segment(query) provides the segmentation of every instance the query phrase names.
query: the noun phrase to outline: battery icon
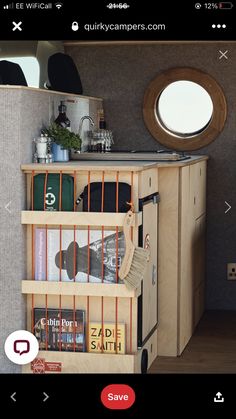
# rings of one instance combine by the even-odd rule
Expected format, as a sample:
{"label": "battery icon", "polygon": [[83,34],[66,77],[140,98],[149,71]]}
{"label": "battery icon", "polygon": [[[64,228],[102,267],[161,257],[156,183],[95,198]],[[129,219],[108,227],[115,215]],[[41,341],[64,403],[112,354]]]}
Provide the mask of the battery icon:
{"label": "battery icon", "polygon": [[233,3],[231,2],[220,2],[219,5],[219,9],[227,9],[229,10],[233,8]]}

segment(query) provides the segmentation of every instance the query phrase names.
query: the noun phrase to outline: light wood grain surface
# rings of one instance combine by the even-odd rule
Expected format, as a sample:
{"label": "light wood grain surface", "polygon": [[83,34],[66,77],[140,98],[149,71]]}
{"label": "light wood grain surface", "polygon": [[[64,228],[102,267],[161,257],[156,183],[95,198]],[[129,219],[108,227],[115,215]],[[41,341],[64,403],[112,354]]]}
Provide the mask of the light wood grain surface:
{"label": "light wood grain surface", "polygon": [[190,159],[179,161],[170,161],[172,162],[164,161],[160,162],[154,161],[132,161],[132,157],[127,161],[116,161],[112,160],[112,152],[111,154],[111,161],[72,161],[64,163],[36,164],[38,163],[24,164],[21,165],[21,169],[25,172],[30,172],[33,170],[36,172],[45,172],[46,170],[50,172],[56,172],[63,171],[63,173],[72,173],[75,171],[106,171],[106,173],[110,171],[114,172],[115,171],[140,171],[154,167],[180,167],[193,164],[197,162],[203,161],[209,158],[206,156],[191,156]]}
{"label": "light wood grain surface", "polygon": [[94,284],[88,283],[69,282],[47,281],[25,280],[22,283],[22,294],[38,294],[61,295],[95,296],[114,297],[125,297],[129,298],[134,297],[139,297],[141,290],[139,289],[131,289],[127,288],[125,284],[110,284],[98,283]]}
{"label": "light wood grain surface", "polygon": [[30,87],[26,86],[12,85],[2,85],[1,84],[0,89],[7,89],[31,91],[35,92],[39,92],[51,95],[52,94],[58,94],[58,95],[72,98],[85,99],[91,99],[99,101],[101,101],[104,99],[100,98],[91,96],[87,96],[70,93],[45,89]]}
{"label": "light wood grain surface", "polygon": [[[77,226],[99,226],[114,227],[118,226],[122,227],[124,225],[125,213],[113,213],[81,212],[75,212],[67,211],[69,212],[59,211],[21,211],[21,223],[24,224],[58,225]],[[142,224],[142,214],[138,213],[134,215],[134,222],[132,222],[132,226],[138,226]]]}

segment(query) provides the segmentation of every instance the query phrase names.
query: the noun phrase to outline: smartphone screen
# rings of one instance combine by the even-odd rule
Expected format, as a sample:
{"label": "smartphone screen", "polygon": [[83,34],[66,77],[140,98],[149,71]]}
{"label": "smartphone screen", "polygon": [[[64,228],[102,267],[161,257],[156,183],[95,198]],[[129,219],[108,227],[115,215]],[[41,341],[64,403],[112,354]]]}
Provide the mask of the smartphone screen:
{"label": "smartphone screen", "polygon": [[232,383],[236,374],[235,337],[236,307],[236,245],[234,230],[236,224],[234,184],[236,180],[235,157],[235,135],[236,83],[235,72],[236,36],[235,28],[236,2],[137,2],[129,0],[118,3],[106,1],[92,2],[8,2],[0,5],[0,77],[1,259],[0,282],[0,377],[2,384],[2,402],[11,411],[23,409],[29,400],[40,410],[58,412],[62,406],[79,413],[95,414],[99,417],[142,417],[147,411],[156,412],[160,409],[181,411],[189,402],[192,410],[222,412],[234,408],[234,391]]}

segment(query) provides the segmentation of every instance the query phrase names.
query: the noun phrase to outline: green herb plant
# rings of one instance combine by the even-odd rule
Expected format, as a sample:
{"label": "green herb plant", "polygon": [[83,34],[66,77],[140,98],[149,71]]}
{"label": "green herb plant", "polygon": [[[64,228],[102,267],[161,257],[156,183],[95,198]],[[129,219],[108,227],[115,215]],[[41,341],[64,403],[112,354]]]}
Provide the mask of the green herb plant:
{"label": "green herb plant", "polygon": [[52,123],[49,127],[42,130],[43,133],[48,135],[48,137],[52,139],[52,141],[59,145],[63,148],[66,149],[70,150],[68,149],[80,150],[81,148],[81,139],[79,135],[73,132],[71,132],[66,128],[62,127],[55,123]]}

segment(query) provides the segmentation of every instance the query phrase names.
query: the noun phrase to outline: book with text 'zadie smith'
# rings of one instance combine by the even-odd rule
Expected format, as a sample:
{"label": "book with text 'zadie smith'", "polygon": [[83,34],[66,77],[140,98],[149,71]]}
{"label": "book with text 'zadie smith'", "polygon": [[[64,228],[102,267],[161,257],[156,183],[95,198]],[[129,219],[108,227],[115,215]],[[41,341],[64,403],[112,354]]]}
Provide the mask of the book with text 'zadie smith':
{"label": "book with text 'zadie smith'", "polygon": [[100,322],[90,322],[88,329],[88,352],[107,353],[112,353],[125,354],[125,323],[117,323],[104,322],[103,324]]}

